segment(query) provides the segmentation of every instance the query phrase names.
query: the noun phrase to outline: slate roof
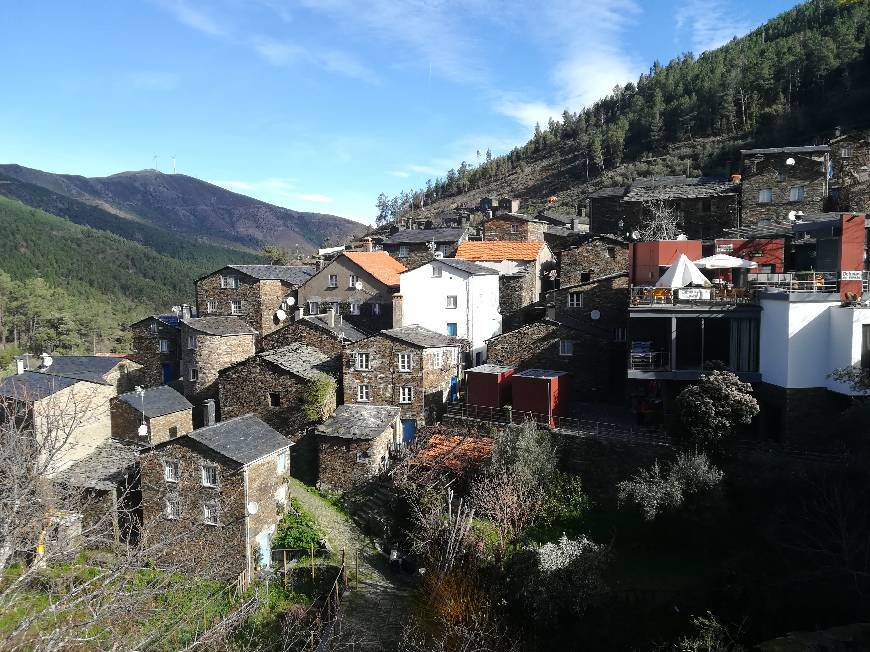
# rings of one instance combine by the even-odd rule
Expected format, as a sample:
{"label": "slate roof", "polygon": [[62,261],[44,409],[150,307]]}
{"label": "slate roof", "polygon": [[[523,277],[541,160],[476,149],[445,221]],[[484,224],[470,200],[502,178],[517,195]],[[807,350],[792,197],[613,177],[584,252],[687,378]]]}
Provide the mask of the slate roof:
{"label": "slate roof", "polygon": [[150,319],[156,319],[171,327],[178,328],[180,320],[179,316],[173,312],[168,314],[158,314],[150,315],[133,323],[135,325]]}
{"label": "slate roof", "polygon": [[460,343],[458,338],[440,334],[418,325],[408,325],[402,327],[384,330],[380,334],[420,347],[426,348],[452,346],[456,346]]}
{"label": "slate roof", "polygon": [[210,316],[208,317],[191,318],[181,321],[186,325],[197,331],[210,335],[223,336],[247,334],[256,334],[256,331],[236,316]]}
{"label": "slate roof", "polygon": [[119,395],[118,399],[128,404],[148,418],[154,418],[190,409],[194,406],[181,394],[167,385],[144,389],[142,395],[134,391]]}
{"label": "slate roof", "polygon": [[282,369],[302,378],[309,380],[315,377],[319,373],[336,373],[335,364],[328,364],[329,358],[320,351],[300,342],[295,342],[287,346],[261,353],[259,357],[278,366]]}
{"label": "slate roof", "polygon": [[821,153],[830,151],[829,145],[817,145],[815,146],[801,146],[791,147],[769,148],[763,148],[740,150],[743,156],[749,155],[764,154],[795,153]]}
{"label": "slate roof", "polygon": [[484,364],[466,370],[466,373],[474,372],[477,373],[499,374],[511,371],[515,371],[517,367],[509,366],[504,366],[492,364]]}
{"label": "slate roof", "polygon": [[163,443],[181,442],[188,438],[234,461],[246,465],[294,444],[253,414],[248,414],[192,431],[187,434]]}
{"label": "slate roof", "polygon": [[540,218],[543,220],[557,223],[557,225],[570,225],[574,219],[580,221],[581,219],[588,223],[588,218],[581,218],[580,216],[562,213],[558,213],[549,211],[545,211],[540,214]]}
{"label": "slate roof", "polygon": [[134,467],[139,453],[146,446],[136,442],[131,442],[114,439],[108,439],[101,443],[88,455],[52,477],[54,482],[70,486],[103,490],[113,490],[124,475]]}
{"label": "slate roof", "polygon": [[101,384],[109,384],[103,377],[113,370],[115,366],[123,362],[126,358],[113,356],[53,356],[53,363],[47,368],[40,368],[37,373],[86,381]]}
{"label": "slate roof", "polygon": [[494,220],[516,220],[528,222],[543,222],[538,216],[518,213],[499,213],[491,218],[487,218],[484,223]]}
{"label": "slate roof", "polygon": [[537,259],[542,249],[547,245],[542,241],[467,241],[460,244],[455,257],[470,260],[482,260],[491,261],[512,260],[533,261]]}
{"label": "slate roof", "polygon": [[302,319],[306,320],[322,329],[327,330],[338,339],[354,342],[367,338],[368,334],[360,330],[345,319],[341,319],[336,315],[335,326],[330,326],[327,317],[322,315],[304,316]]}
{"label": "slate roof", "polygon": [[309,266],[260,265],[229,265],[228,267],[259,280],[281,280],[298,286],[303,284],[316,273],[316,268]]}
{"label": "slate roof", "polygon": [[628,186],[618,186],[616,187],[608,187],[602,188],[590,194],[589,197],[594,198],[617,197],[621,197],[625,195],[628,190]]}
{"label": "slate roof", "polygon": [[338,407],[330,418],[316,428],[319,435],[351,439],[371,440],[379,436],[390,426],[400,414],[400,408],[392,406],[378,406],[355,404],[345,404]]}
{"label": "slate roof", "polygon": [[458,269],[472,275],[478,276],[487,275],[498,275],[497,271],[491,268],[473,262],[468,260],[457,258],[443,258],[433,260],[432,262],[440,262],[451,267]]}
{"label": "slate roof", "polygon": [[345,252],[343,255],[384,284],[388,286],[400,286],[399,274],[406,270],[405,266],[393,258],[388,253],[381,251],[374,251],[372,252]]}
{"label": "slate roof", "polygon": [[642,201],[653,199],[703,198],[728,195],[736,195],[739,191],[739,184],[733,183],[728,179],[716,177],[708,177],[688,178],[684,176],[672,176],[670,177],[655,177],[638,179],[633,182],[624,198],[624,201]]}
{"label": "slate roof", "polygon": [[32,371],[26,371],[21,374],[8,377],[0,381],[0,396],[21,400],[40,400],[77,383],[76,379],[54,376]]}
{"label": "slate roof", "polygon": [[535,369],[528,369],[514,374],[513,378],[521,377],[544,378],[556,378],[567,374],[569,372],[555,370]]}
{"label": "slate roof", "polygon": [[384,239],[384,244],[405,244],[434,242],[438,243],[453,242],[458,242],[466,233],[466,228],[436,228],[434,229],[403,229]]}

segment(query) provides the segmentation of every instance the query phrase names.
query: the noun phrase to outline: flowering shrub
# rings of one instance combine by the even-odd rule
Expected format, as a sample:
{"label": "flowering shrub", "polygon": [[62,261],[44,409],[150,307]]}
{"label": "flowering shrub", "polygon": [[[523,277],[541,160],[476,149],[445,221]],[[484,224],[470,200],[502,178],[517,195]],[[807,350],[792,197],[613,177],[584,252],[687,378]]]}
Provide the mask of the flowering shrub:
{"label": "flowering shrub", "polygon": [[737,424],[749,424],[759,411],[758,401],[752,395],[752,385],[742,382],[733,372],[716,370],[701,376],[699,382],[684,389],[677,397],[677,404],[682,421],[692,435],[701,442],[716,442],[730,435]]}

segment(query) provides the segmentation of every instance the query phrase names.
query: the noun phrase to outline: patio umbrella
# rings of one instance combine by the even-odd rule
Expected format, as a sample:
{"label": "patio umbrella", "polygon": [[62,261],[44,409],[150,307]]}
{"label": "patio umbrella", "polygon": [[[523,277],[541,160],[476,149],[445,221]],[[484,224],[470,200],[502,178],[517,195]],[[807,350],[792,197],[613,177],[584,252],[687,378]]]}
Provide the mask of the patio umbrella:
{"label": "patio umbrella", "polygon": [[690,286],[710,287],[711,283],[699,270],[696,266],[685,254],[681,254],[678,260],[672,264],[656,283],[656,287],[665,288],[680,288]]}
{"label": "patio umbrella", "polygon": [[694,265],[700,269],[709,269],[713,270],[720,269],[750,269],[759,266],[755,262],[720,253],[694,261]]}

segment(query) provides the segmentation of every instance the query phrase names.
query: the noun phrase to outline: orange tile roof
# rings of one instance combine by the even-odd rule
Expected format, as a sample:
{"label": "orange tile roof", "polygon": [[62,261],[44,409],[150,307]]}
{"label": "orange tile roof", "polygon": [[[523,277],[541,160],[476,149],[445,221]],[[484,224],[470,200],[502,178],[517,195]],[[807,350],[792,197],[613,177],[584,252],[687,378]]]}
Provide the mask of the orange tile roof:
{"label": "orange tile roof", "polygon": [[344,255],[381,282],[389,286],[400,286],[399,273],[406,271],[406,267],[392,257],[388,253],[381,251],[374,251],[372,252],[345,252]]}
{"label": "orange tile roof", "polygon": [[514,260],[531,261],[536,260],[545,244],[541,241],[465,241],[460,244],[454,257],[467,260],[483,260],[487,261],[506,260]]}
{"label": "orange tile roof", "polygon": [[491,438],[474,436],[434,434],[426,442],[424,446],[411,461],[414,463],[445,468],[455,472],[461,472],[472,467],[480,465],[492,455],[493,440]]}

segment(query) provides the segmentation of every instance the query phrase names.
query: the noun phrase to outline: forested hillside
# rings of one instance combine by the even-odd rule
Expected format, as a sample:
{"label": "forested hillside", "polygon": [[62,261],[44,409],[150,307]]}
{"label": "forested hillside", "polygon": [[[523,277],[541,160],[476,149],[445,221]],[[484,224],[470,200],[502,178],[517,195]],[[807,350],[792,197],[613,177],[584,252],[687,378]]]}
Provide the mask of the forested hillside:
{"label": "forested hillside", "polygon": [[488,151],[484,162],[476,167],[464,162],[420,188],[378,200],[380,223],[410,211],[438,211],[454,205],[471,205],[483,194],[508,193],[524,198],[534,206],[556,193],[559,203],[573,209],[577,200],[594,187],[646,174],[690,173],[723,174],[733,171],[741,145],[810,144],[830,138],[835,125],[848,129],[870,126],[870,4],[864,0],[812,0],[785,12],[745,36],[698,57],[688,53],[663,66],[658,61],[636,81],[615,88],[612,94],[579,112],[564,111],[561,120],[538,126],[531,140],[505,155],[493,158]]}

